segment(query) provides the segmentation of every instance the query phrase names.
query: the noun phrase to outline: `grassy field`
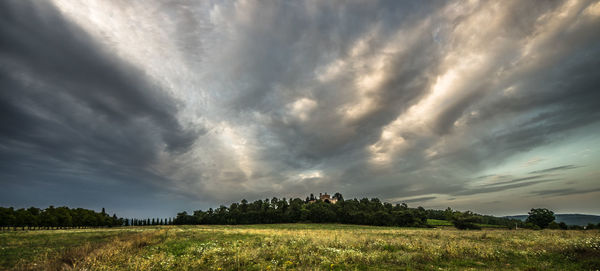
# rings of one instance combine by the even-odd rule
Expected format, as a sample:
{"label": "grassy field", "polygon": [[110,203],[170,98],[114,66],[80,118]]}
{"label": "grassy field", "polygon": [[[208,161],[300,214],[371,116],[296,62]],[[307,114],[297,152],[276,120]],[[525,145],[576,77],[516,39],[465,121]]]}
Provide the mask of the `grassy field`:
{"label": "grassy field", "polygon": [[[431,226],[438,227],[444,227],[448,226],[449,227],[454,227],[453,224],[449,221],[445,220],[431,219],[427,219],[427,224]],[[484,224],[480,224],[476,223],[476,225],[480,226],[482,228],[506,228],[505,226],[495,225]]]}
{"label": "grassy field", "polygon": [[360,226],[328,224],[277,224],[272,225],[216,226],[177,226],[133,227],[114,229],[61,230],[0,232],[0,268],[11,270],[353,270],[454,270],[477,269],[529,270],[595,270],[600,268],[600,231],[518,230],[486,229],[479,231],[460,231],[447,227],[440,229],[424,229]]}

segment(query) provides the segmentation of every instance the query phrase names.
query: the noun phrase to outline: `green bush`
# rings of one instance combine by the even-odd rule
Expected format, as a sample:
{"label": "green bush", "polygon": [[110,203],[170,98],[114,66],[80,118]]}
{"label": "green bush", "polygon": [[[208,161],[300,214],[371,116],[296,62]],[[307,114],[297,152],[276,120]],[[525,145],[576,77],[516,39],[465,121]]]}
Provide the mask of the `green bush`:
{"label": "green bush", "polygon": [[476,229],[478,230],[482,228],[476,224],[474,224],[479,222],[477,217],[473,215],[473,213],[469,211],[463,213],[459,212],[455,212],[451,217],[451,221],[456,228],[462,230],[472,229]]}
{"label": "green bush", "polygon": [[559,224],[554,221],[552,221],[548,226],[549,229],[560,229],[560,228]]}

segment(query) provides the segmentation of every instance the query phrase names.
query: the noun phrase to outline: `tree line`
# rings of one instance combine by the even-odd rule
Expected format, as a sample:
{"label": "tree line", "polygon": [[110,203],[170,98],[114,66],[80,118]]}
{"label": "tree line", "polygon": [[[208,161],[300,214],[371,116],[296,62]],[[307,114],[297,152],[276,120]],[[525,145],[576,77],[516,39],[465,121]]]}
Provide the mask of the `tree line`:
{"label": "tree line", "polygon": [[498,225],[503,226],[514,226],[515,223],[522,223],[522,221],[515,219],[511,219],[503,217],[497,217],[489,215],[484,215],[475,213],[468,211],[461,212],[459,211],[453,210],[449,207],[444,210],[426,209],[428,219],[434,219],[451,221],[455,221],[468,219],[473,221],[478,224]]}
{"label": "tree line", "polygon": [[[453,210],[449,207],[444,210],[424,209],[423,207],[409,208],[406,203],[394,204],[383,202],[377,198],[345,200],[340,193],[336,193],[331,200],[321,200],[311,195],[304,200],[299,198],[283,199],[275,198],[255,201],[251,203],[244,199],[238,203],[233,203],[228,207],[223,205],[215,209],[210,208],[206,211],[198,210],[190,214],[184,211],[177,214],[176,218],[118,218],[115,214],[109,216],[103,207],[101,212],[80,208],[57,207],[51,206],[45,209],[32,207],[19,209],[0,207],[0,229],[49,229],[97,227],[134,226],[217,224],[260,224],[305,222],[320,223],[335,223],[382,226],[429,227],[427,219],[449,220],[457,229],[479,229],[481,224],[496,225],[508,228],[553,229],[584,229],[584,227],[555,222],[554,212],[546,209],[531,209],[527,221],[479,214],[468,211],[464,212]],[[596,225],[590,224],[585,229],[600,229],[600,223]]]}
{"label": "tree line", "polygon": [[122,226],[143,226],[164,225],[171,225],[174,223],[173,222],[172,218],[155,218],[149,219],[151,218],[141,219],[134,218],[130,219],[125,219],[124,225]]}
{"label": "tree line", "polygon": [[427,219],[452,220],[458,228],[477,228],[476,223],[509,226],[519,220],[480,215],[469,212],[461,212],[450,209],[444,210],[427,210],[422,207],[410,208],[404,203],[395,205],[387,202],[382,202],[379,198],[345,200],[340,193],[335,193],[333,197],[337,202],[335,204],[315,198],[312,194],[304,200],[297,198],[286,200],[286,198],[279,199],[275,197],[271,199],[257,200],[251,203],[244,199],[238,203],[233,203],[228,207],[223,205],[215,209],[210,208],[206,211],[198,210],[190,214],[183,212],[178,213],[172,224],[178,225],[209,224],[259,224],[309,222],[318,223],[336,223],[365,225],[388,226],[428,227]]}
{"label": "tree line", "polygon": [[44,229],[56,229],[79,228],[128,226],[140,226],[169,225],[173,224],[173,218],[147,218],[143,219],[133,218],[120,218],[115,214],[109,216],[103,207],[101,212],[97,212],[93,210],[79,208],[59,207],[49,206],[48,208],[42,209],[34,207],[17,209],[10,207],[0,207],[0,230],[19,229],[23,230]]}
{"label": "tree line", "polygon": [[545,208],[533,208],[528,212],[528,216],[525,222],[525,228],[538,229],[542,229],[546,228],[551,229],[574,230],[587,230],[600,229],[600,223],[596,224],[590,223],[586,226],[574,225],[568,225],[563,222],[557,223],[555,220],[554,212]]}
{"label": "tree line", "polygon": [[114,213],[112,217],[106,213],[103,207],[101,212],[96,212],[92,210],[80,208],[71,209],[67,207],[58,207],[50,206],[45,209],[33,207],[26,209],[23,208],[19,209],[0,207],[0,229],[4,230],[12,228],[15,230],[18,228],[25,229],[52,229],[71,228],[94,227],[107,227],[120,226],[124,224],[124,218],[118,218]]}
{"label": "tree line", "polygon": [[487,215],[482,215],[468,211],[460,212],[462,211],[453,210],[449,207],[444,210],[438,210],[430,209],[426,210],[428,219],[448,220],[458,229],[480,229],[482,224],[498,226],[503,226],[507,228],[511,228],[517,225],[523,228],[525,227],[524,222],[517,219],[513,219],[504,217],[498,217]]}

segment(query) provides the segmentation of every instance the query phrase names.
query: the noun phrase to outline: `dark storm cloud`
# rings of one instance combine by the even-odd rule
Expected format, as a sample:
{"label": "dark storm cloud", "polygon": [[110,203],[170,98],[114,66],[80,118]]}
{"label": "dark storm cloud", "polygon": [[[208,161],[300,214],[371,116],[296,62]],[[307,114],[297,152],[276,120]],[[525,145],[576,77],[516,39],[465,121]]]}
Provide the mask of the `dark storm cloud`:
{"label": "dark storm cloud", "polygon": [[600,191],[600,188],[583,190],[575,189],[571,188],[568,188],[564,189],[560,189],[546,190],[534,191],[530,194],[541,196],[562,196],[573,195],[589,193]]}
{"label": "dark storm cloud", "polygon": [[488,185],[490,186],[505,185],[505,184],[521,182],[530,180],[537,179],[544,177],[546,175],[535,175],[537,176],[533,176],[518,178],[507,181],[495,182]]}
{"label": "dark storm cloud", "polygon": [[[527,176],[517,175],[523,168],[493,170],[517,155],[561,144],[597,129],[600,116],[600,34],[599,3],[590,1],[505,2],[462,2],[286,1],[267,3],[251,1],[163,1],[125,2],[108,0],[96,4],[63,2],[56,6],[73,21],[67,20],[50,4],[12,0],[1,4],[0,77],[3,91],[0,95],[1,168],[16,179],[28,169],[56,174],[111,174],[118,180],[162,180],[180,194],[216,205],[237,200],[277,196],[301,196],[322,191],[340,191],[347,197],[409,198],[433,204],[444,200],[444,195],[473,196],[516,189],[528,190],[550,181],[548,175],[570,167],[533,171]],[[107,42],[98,42],[81,29],[110,37]],[[136,61],[118,59],[115,54],[127,56]],[[566,170],[562,180],[572,180]],[[545,157],[542,162],[551,163],[553,158]]]}
{"label": "dark storm cloud", "polygon": [[[143,72],[120,60],[102,48],[84,31],[64,18],[54,6],[46,2],[34,1],[1,1],[0,6],[0,110],[0,166],[3,174],[16,174],[22,178],[10,178],[16,182],[46,179],[61,183],[60,176],[79,176],[80,185],[84,185],[94,177],[107,176],[111,179],[139,182],[162,179],[146,169],[163,149],[169,152],[184,152],[196,138],[195,133],[185,130],[176,119],[177,105],[175,101],[161,92],[155,85],[146,79]],[[2,177],[3,186],[7,186],[8,178]],[[69,189],[65,186],[58,189]]]}
{"label": "dark storm cloud", "polygon": [[524,187],[542,183],[547,182],[556,181],[559,179],[545,179],[543,180],[534,181],[528,182],[516,183],[498,186],[485,186],[485,187],[469,189],[455,193],[451,193],[451,195],[458,196],[473,195],[487,193],[503,191],[511,189]]}
{"label": "dark storm cloud", "polygon": [[[414,45],[415,51],[389,58],[386,62],[385,86],[376,101],[378,105],[373,112],[348,124],[343,124],[338,114],[340,107],[356,98],[352,82],[362,71],[349,67],[343,71],[344,75],[327,82],[317,82],[318,69],[339,58],[346,58],[355,43],[379,25],[383,26],[374,33],[374,38],[369,45],[379,49],[389,41],[387,36],[394,34],[395,28],[390,25],[401,25],[408,28],[418,23],[426,13],[435,10],[435,5],[428,4],[420,5],[388,2],[381,6],[366,2],[356,2],[341,6],[323,3],[309,11],[309,4],[283,2],[273,5],[250,5],[244,8],[245,16],[253,18],[252,24],[240,23],[235,36],[236,43],[226,50],[221,63],[234,63],[215,70],[219,73],[230,74],[238,79],[233,90],[230,108],[246,115],[248,111],[256,111],[267,114],[271,121],[267,128],[281,143],[281,149],[275,150],[268,155],[284,154],[290,158],[283,158],[292,166],[298,166],[298,159],[307,167],[312,167],[326,159],[359,151],[377,136],[379,128],[389,122],[422,94],[422,90],[431,80],[425,73],[438,62],[436,55],[425,52],[434,52],[430,34],[426,32],[419,33]],[[308,122],[292,120],[286,114],[286,105],[304,97],[317,101],[316,108],[309,114],[311,118]],[[371,14],[378,13],[385,23]]]}
{"label": "dark storm cloud", "polygon": [[[472,111],[479,111],[477,117],[467,118],[467,123],[477,128],[479,124],[485,128],[486,122],[516,113],[522,114],[527,118],[496,133],[473,133],[475,137],[471,146],[447,153],[446,157],[452,157],[445,166],[466,165],[474,169],[482,167],[487,163],[504,159],[519,150],[529,149],[552,142],[560,132],[584,126],[597,121],[600,98],[596,90],[597,72],[597,57],[588,57],[598,54],[598,36],[589,35],[598,23],[589,23],[565,34],[568,39],[578,41],[574,44],[548,42],[553,48],[540,47],[543,51],[536,52],[546,61],[565,61],[570,64],[552,68],[542,68],[543,63],[537,63],[532,67],[517,67],[513,73],[500,78],[476,78],[477,83],[463,86],[468,95],[457,96],[433,123],[434,135],[425,134],[408,130],[397,134],[414,143],[409,159],[399,158],[395,162],[399,169],[410,172],[431,166],[430,161],[418,152],[432,145],[442,136],[450,136],[458,129],[451,124]],[[344,70],[348,75],[314,86],[312,91],[307,94],[302,92],[290,93],[285,96],[306,95],[318,103],[308,122],[272,122],[271,130],[288,150],[274,150],[274,153],[292,154],[292,160],[309,159],[308,167],[327,161],[337,160],[354,165],[369,158],[362,150],[375,141],[383,127],[425,95],[434,81],[428,74],[444,72],[438,59],[440,52],[431,41],[430,26],[413,41],[406,39],[410,46],[405,53],[391,54],[384,64],[383,81],[374,96],[373,109],[362,117],[346,123],[339,116],[338,110],[352,97],[351,86],[353,70]],[[519,13],[521,3],[515,2],[510,4],[494,31],[499,31],[515,42],[528,36],[534,29],[534,20],[562,8],[554,4],[541,6],[525,17]],[[265,59],[249,53],[243,57],[252,59],[255,64],[252,69],[245,69],[250,75],[256,72],[263,72],[276,78],[286,78],[286,74],[301,75],[303,69],[314,70],[312,65],[296,68],[293,61],[282,61],[287,65],[285,69],[271,69],[261,63]],[[501,48],[496,52],[492,51],[491,63],[484,66],[482,75],[492,74],[498,70],[510,69],[511,50]],[[246,105],[272,109],[291,101],[272,100],[278,97],[270,92],[253,93],[265,99],[260,105],[251,102]],[[296,50],[298,39],[285,43],[267,44],[275,46],[286,56],[307,55],[312,54]],[[360,182],[378,172],[364,172],[364,164],[347,170],[353,172],[343,182]],[[390,24],[396,24],[401,28],[415,28],[422,16],[405,16],[397,22],[388,17]],[[523,92],[513,97],[494,96],[496,92],[509,86],[508,81],[516,82]],[[341,46],[325,46],[325,51],[346,61],[348,48]],[[454,20],[456,25],[469,23],[468,18],[480,15],[474,12]],[[365,9],[346,9],[359,22]],[[430,7],[419,10],[430,14],[439,11],[439,7]],[[353,36],[362,37],[367,29],[357,27]],[[276,27],[268,29],[282,35],[292,32]],[[265,85],[256,88],[265,91],[274,91],[273,85]],[[372,50],[376,51],[378,43],[386,43],[378,39],[370,44]],[[329,42],[307,41],[306,44],[323,46]],[[262,48],[265,44],[252,39],[249,44]],[[358,38],[348,37],[344,44],[353,44]],[[295,82],[277,82],[294,89]],[[272,17],[264,16],[261,20],[275,21]],[[258,81],[271,83],[280,79]],[[289,35],[300,39],[305,35]],[[577,56],[581,54],[589,55],[585,59]],[[362,25],[370,25],[366,18]],[[410,8],[399,8],[410,13]],[[511,26],[516,21],[521,27]],[[528,20],[516,19],[523,17],[532,18]],[[355,174],[359,170],[366,174]],[[287,14],[283,11],[273,14]]]}
{"label": "dark storm cloud", "polygon": [[539,170],[530,172],[529,174],[535,174],[552,172],[559,171],[567,170],[571,169],[578,168],[577,166],[573,165],[563,165],[565,166],[561,166]]}
{"label": "dark storm cloud", "polygon": [[421,197],[419,198],[410,199],[402,200],[397,201],[399,202],[406,203],[423,202],[435,199],[438,197]]}

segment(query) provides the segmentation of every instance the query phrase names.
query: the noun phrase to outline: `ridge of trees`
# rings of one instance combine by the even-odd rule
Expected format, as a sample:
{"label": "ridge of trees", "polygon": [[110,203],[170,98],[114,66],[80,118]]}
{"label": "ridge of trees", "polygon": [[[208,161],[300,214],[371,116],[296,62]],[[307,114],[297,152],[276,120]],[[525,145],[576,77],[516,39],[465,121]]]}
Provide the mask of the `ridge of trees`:
{"label": "ridge of trees", "polygon": [[452,222],[454,226],[458,228],[471,229],[476,229],[480,227],[475,224],[483,224],[501,226],[514,227],[516,222],[520,227],[525,225],[521,220],[503,217],[497,217],[489,215],[485,215],[474,213],[470,211],[466,211],[462,212],[461,211],[453,210],[449,207],[444,210],[440,210],[430,209],[426,210],[427,214],[427,218],[431,219],[446,220]]}
{"label": "ridge of trees", "polygon": [[17,229],[25,230],[26,227],[28,230],[37,229],[56,229],[79,228],[107,227],[126,226],[142,226],[165,225],[172,225],[173,221],[172,218],[146,218],[142,219],[134,218],[120,218],[115,214],[109,216],[103,207],[101,212],[96,212],[92,210],[80,208],[59,207],[49,206],[48,208],[42,209],[34,207],[17,209],[10,207],[0,207],[0,230]]}
{"label": "ridge of trees", "polygon": [[332,197],[338,200],[336,204],[319,200],[312,195],[304,200],[300,198],[282,199],[275,198],[255,201],[250,203],[245,199],[238,203],[233,203],[228,207],[221,205],[218,209],[198,210],[190,214],[186,212],[178,213],[175,218],[118,218],[115,214],[109,216],[103,207],[101,212],[80,208],[57,207],[51,206],[43,210],[35,207],[19,209],[0,207],[0,230],[15,229],[46,229],[133,226],[214,224],[260,224],[305,222],[320,223],[334,223],[385,226],[428,227],[427,219],[433,219],[450,221],[457,229],[479,229],[481,224],[503,226],[507,228],[556,229],[599,229],[600,225],[589,224],[585,227],[554,222],[554,213],[546,209],[531,209],[528,219],[524,221],[508,218],[477,214],[469,211],[464,212],[453,210],[449,207],[444,210],[425,209],[422,207],[410,208],[404,203],[394,205],[386,202],[381,202],[378,198],[345,200],[339,192]]}
{"label": "ridge of trees", "polygon": [[23,208],[15,210],[12,206],[8,208],[0,207],[0,228],[2,230],[11,228],[15,229],[20,228],[23,230],[27,227],[29,229],[46,229],[71,228],[94,227],[107,227],[120,226],[124,224],[124,218],[118,218],[114,213],[112,217],[106,213],[103,207],[101,212],[96,212],[92,210],[80,208],[58,207],[50,206],[45,209],[33,207],[26,209]]}
{"label": "ridge of trees", "polygon": [[210,208],[205,211],[197,210],[190,214],[184,211],[177,214],[172,224],[181,225],[208,224],[259,224],[282,223],[310,222],[317,223],[336,223],[383,226],[428,227],[427,219],[451,220],[457,228],[468,229],[475,229],[479,227],[474,223],[497,225],[509,227],[522,222],[518,220],[477,214],[470,212],[463,212],[455,211],[449,208],[445,210],[427,210],[422,207],[410,208],[405,203],[393,205],[387,202],[383,202],[377,198],[344,200],[343,196],[339,193],[335,193],[333,198],[337,199],[337,203],[333,204],[315,198],[312,194],[304,200],[299,198],[283,199],[275,198],[255,201],[251,203],[244,199],[238,203],[233,203],[228,207],[223,205],[215,209]]}

